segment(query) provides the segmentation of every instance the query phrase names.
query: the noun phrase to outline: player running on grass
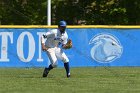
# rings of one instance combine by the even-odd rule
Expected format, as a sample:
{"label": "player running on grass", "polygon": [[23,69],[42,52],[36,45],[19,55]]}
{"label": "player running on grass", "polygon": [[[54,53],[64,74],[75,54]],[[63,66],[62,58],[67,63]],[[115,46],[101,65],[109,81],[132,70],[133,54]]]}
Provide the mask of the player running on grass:
{"label": "player running on grass", "polygon": [[64,54],[63,49],[68,49],[72,47],[72,43],[71,40],[68,40],[68,36],[66,30],[66,25],[67,25],[65,21],[60,21],[58,25],[58,29],[54,29],[49,31],[42,35],[44,36],[41,37],[41,41],[42,49],[44,52],[45,50],[49,58],[51,63],[47,69],[47,67],[45,68],[43,73],[43,77],[47,77],[48,74],[50,70],[51,70],[57,66],[57,60],[59,59],[63,61],[64,62],[64,66],[66,71],[66,75],[69,79],[70,75],[70,73],[69,60],[65,53]]}

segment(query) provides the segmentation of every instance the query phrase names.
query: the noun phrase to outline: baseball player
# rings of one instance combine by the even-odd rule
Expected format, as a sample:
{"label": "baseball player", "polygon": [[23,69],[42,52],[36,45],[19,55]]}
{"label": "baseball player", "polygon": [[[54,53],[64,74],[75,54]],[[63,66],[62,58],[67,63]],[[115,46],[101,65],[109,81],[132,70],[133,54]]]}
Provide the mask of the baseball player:
{"label": "baseball player", "polygon": [[67,49],[71,48],[72,44],[71,40],[70,42],[69,40],[69,45],[67,44],[68,42],[68,36],[66,30],[66,25],[67,25],[65,21],[60,21],[58,25],[58,29],[54,29],[49,31],[42,35],[41,40],[42,49],[44,52],[45,50],[49,58],[51,63],[48,68],[45,68],[43,73],[43,77],[47,77],[48,74],[50,70],[51,70],[56,67],[57,67],[57,60],[59,59],[63,61],[64,62],[64,66],[66,71],[66,75],[69,79],[70,76],[70,73],[69,60],[65,53],[64,54],[63,49]]}

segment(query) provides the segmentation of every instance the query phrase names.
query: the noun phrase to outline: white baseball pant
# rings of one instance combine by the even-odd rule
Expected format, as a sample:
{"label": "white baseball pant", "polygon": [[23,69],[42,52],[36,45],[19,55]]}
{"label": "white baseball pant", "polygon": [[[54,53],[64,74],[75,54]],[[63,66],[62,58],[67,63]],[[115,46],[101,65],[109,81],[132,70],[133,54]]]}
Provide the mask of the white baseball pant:
{"label": "white baseball pant", "polygon": [[48,56],[50,60],[51,64],[53,67],[57,67],[58,62],[58,58],[59,59],[65,63],[69,62],[69,59],[68,58],[61,48],[57,47],[53,47],[55,48],[48,48],[47,53]]}

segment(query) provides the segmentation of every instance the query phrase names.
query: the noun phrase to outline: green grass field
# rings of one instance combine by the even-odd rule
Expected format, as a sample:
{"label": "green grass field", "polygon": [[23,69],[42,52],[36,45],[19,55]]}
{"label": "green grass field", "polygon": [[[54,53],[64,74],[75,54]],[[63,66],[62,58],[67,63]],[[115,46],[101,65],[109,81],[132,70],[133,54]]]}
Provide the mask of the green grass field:
{"label": "green grass field", "polygon": [[65,76],[65,72],[64,68],[57,68],[52,70],[47,78],[42,78],[42,74],[43,68],[0,68],[0,93],[140,93],[140,67],[92,67],[83,68],[71,68],[71,78],[66,78]]}

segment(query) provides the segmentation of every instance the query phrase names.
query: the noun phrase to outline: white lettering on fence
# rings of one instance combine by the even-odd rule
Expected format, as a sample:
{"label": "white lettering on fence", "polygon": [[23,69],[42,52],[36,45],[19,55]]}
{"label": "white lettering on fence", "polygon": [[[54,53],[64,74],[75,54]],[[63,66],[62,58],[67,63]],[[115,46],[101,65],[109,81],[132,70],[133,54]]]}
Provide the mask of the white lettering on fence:
{"label": "white lettering on fence", "polygon": [[0,61],[7,62],[9,61],[8,56],[8,50],[7,52],[8,48],[8,36],[10,40],[12,44],[13,42],[13,32],[0,32],[1,40],[1,54]]}
{"label": "white lettering on fence", "polygon": [[[31,33],[27,32],[22,32],[18,38],[17,43],[17,54],[20,60],[24,62],[28,62],[31,61],[34,56],[35,50],[35,41]],[[24,37],[27,35],[29,42],[29,47],[28,45],[29,49],[28,52],[28,56],[25,60],[24,54],[24,50],[23,52],[24,49],[23,46]],[[25,49],[25,51],[26,51],[26,50]]]}
{"label": "white lettering on fence", "polygon": [[41,51],[41,36],[44,34],[41,32],[37,32],[37,34],[39,38],[39,49],[38,47],[39,52],[38,50],[39,58],[36,60],[39,62],[43,61],[41,54],[42,54]]}

